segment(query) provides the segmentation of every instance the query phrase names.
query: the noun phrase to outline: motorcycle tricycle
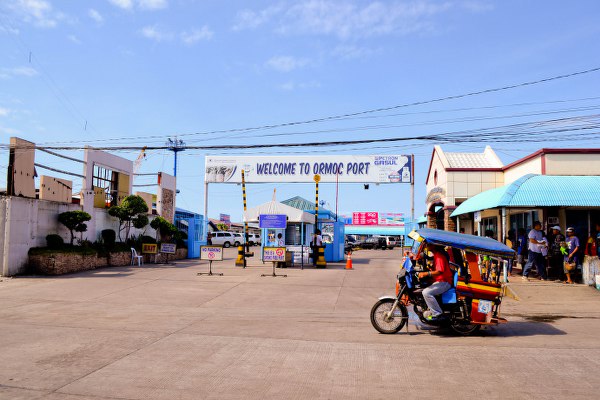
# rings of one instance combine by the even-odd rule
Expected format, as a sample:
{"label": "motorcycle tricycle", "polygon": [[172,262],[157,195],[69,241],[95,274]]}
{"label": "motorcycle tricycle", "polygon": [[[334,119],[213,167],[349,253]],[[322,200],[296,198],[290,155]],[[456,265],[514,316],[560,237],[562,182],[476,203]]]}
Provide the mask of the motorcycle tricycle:
{"label": "motorcycle tricycle", "polygon": [[[419,229],[408,234],[414,241],[413,251],[405,256],[402,268],[397,275],[396,296],[382,296],[371,310],[371,321],[375,329],[381,333],[388,334],[398,333],[407,323],[409,318],[408,308],[412,306],[414,313],[423,324],[441,328],[448,328],[458,334],[467,335],[477,332],[482,326],[508,322],[499,316],[502,299],[506,291],[507,276],[506,272],[508,263],[514,256],[514,251],[500,242],[488,238],[432,229]],[[435,320],[426,319],[422,314],[428,309],[422,292],[431,282],[418,279],[419,273],[428,270],[427,244],[442,246],[446,249],[453,278],[452,287],[436,299],[444,312]],[[491,268],[496,273],[488,273]]]}

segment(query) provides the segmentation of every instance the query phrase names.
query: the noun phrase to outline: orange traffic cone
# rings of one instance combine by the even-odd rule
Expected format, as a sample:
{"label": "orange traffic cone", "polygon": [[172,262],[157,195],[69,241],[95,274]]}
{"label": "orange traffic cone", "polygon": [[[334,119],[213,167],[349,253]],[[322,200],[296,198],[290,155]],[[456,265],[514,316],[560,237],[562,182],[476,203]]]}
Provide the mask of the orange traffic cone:
{"label": "orange traffic cone", "polygon": [[348,270],[353,269],[352,264],[352,260],[351,256],[352,252],[348,252],[347,261],[345,269],[346,269]]}

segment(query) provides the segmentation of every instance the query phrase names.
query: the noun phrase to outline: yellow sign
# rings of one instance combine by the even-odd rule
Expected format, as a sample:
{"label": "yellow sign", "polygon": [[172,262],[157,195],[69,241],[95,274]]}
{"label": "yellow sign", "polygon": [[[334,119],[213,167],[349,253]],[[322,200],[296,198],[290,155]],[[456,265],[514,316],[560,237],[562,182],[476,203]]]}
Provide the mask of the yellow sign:
{"label": "yellow sign", "polygon": [[321,179],[321,176],[318,174],[315,174],[313,179],[315,179],[313,180],[317,183],[319,183]]}
{"label": "yellow sign", "polygon": [[157,244],[142,243],[142,253],[147,254],[156,254],[157,252],[157,248],[158,248]]}

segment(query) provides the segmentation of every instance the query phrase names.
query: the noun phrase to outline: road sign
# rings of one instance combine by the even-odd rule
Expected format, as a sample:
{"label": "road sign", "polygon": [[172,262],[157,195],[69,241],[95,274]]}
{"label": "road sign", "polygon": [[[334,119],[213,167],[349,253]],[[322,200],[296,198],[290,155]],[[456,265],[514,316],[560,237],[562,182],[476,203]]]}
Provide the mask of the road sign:
{"label": "road sign", "polygon": [[281,229],[285,229],[287,225],[287,216],[284,214],[260,214],[259,217],[259,228]]}
{"label": "road sign", "polygon": [[176,252],[176,244],[172,243],[162,243],[161,245],[160,252],[162,253],[171,254],[175,254]]}
{"label": "road sign", "polygon": [[285,262],[286,248],[284,247],[265,247],[263,250],[263,261],[268,262]]}
{"label": "road sign", "polygon": [[158,245],[157,244],[143,243],[142,246],[142,253],[145,254],[156,254],[158,249]]}
{"label": "road sign", "polygon": [[223,248],[220,246],[200,246],[200,260],[219,261],[223,261]]}

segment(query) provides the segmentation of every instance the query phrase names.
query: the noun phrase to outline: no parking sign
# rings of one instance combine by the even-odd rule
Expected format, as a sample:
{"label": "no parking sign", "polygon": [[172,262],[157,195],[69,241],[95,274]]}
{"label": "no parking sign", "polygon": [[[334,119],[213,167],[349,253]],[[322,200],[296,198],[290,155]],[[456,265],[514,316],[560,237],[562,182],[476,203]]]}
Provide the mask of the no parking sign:
{"label": "no parking sign", "polygon": [[200,256],[201,261],[202,260],[217,261],[222,261],[223,259],[223,248],[220,246],[200,246],[201,253]]}

